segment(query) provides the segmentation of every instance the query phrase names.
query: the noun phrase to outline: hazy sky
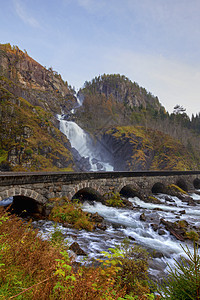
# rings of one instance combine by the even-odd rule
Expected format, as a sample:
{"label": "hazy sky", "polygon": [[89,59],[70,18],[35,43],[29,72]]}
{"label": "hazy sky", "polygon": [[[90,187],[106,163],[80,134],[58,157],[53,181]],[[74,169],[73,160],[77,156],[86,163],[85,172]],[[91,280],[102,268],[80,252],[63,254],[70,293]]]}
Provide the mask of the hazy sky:
{"label": "hazy sky", "polygon": [[159,99],[169,112],[173,112],[173,107],[177,104],[184,105],[188,114],[200,112],[200,4],[200,0],[5,0],[0,0],[0,43],[10,43],[17,46],[22,50],[26,49],[30,56],[47,68],[51,66],[56,71],[61,74],[64,80],[77,89],[83,86],[84,82],[104,73],[109,74],[117,73],[122,74],[144,87]]}

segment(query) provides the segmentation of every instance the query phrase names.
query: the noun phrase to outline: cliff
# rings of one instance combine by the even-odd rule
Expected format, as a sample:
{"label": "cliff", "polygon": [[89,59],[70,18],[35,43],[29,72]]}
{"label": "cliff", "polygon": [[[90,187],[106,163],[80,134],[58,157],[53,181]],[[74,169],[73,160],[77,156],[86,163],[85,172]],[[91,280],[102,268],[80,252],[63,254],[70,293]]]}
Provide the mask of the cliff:
{"label": "cliff", "polygon": [[56,72],[46,69],[27,55],[16,47],[11,47],[9,43],[5,45],[0,45],[0,170],[26,171],[49,170],[66,170],[73,171],[75,164],[71,153],[72,151],[71,146],[68,140],[58,129],[58,122],[56,118],[56,113],[66,112],[72,108],[76,102],[73,92],[68,85]]}
{"label": "cliff", "polygon": [[100,144],[110,150],[109,151],[110,155],[113,159],[114,170],[116,171],[153,170],[192,170],[200,168],[200,162],[199,158],[193,156],[180,142],[165,134],[157,130],[145,129],[145,127],[139,126],[117,126],[106,130],[99,135]]}
{"label": "cliff", "polygon": [[69,87],[67,82],[64,82],[59,74],[51,69],[47,69],[34,60],[16,46],[11,47],[9,43],[4,45],[0,44],[0,84],[5,88],[18,97],[22,97],[35,106],[40,106],[46,110],[54,113],[61,113],[61,110],[67,113],[73,106],[77,99],[74,96],[74,91]]}
{"label": "cliff", "polygon": [[71,147],[66,137],[49,121],[52,117],[51,113],[38,106],[34,106],[24,99],[20,97],[16,97],[7,90],[0,86],[0,171],[33,171],[44,170],[48,171],[53,170],[67,170],[72,171],[74,163],[71,153]]}

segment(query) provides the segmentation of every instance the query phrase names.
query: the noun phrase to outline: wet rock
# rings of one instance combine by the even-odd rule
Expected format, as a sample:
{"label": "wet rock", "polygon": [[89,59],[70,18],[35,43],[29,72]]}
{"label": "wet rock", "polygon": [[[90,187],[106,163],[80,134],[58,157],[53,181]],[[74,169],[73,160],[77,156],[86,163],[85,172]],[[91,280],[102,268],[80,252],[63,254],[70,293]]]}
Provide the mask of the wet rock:
{"label": "wet rock", "polygon": [[95,228],[97,228],[101,230],[105,231],[107,228],[106,224],[102,223],[100,223],[96,225]]}
{"label": "wet rock", "polygon": [[104,218],[101,216],[96,212],[97,213],[92,214],[88,214],[89,218],[90,221],[95,223],[95,229],[97,228],[101,230],[105,230],[104,231],[108,228],[107,227],[104,221]]}
{"label": "wet rock", "polygon": [[80,255],[85,256],[87,255],[81,248],[77,242],[76,242],[72,243],[72,244],[69,248],[69,250],[72,250],[76,255]]}
{"label": "wet rock", "polygon": [[166,234],[165,230],[161,229],[159,229],[158,232],[159,235],[165,235]]}
{"label": "wet rock", "polygon": [[187,212],[184,210],[178,212],[181,214],[185,214]]}
{"label": "wet rock", "polygon": [[174,202],[174,200],[168,196],[165,196],[164,200],[165,198],[165,201],[170,202]]}
{"label": "wet rock", "polygon": [[90,215],[89,221],[90,220],[92,222],[99,223],[103,222],[104,218],[101,216],[96,212],[96,213]]}
{"label": "wet rock", "polygon": [[152,210],[157,211],[163,211],[163,209],[159,208],[155,208]]}
{"label": "wet rock", "polygon": [[189,206],[196,206],[196,205],[195,201],[191,198],[189,198],[187,202]]}
{"label": "wet rock", "polygon": [[128,239],[134,241],[135,241],[135,238],[131,236],[128,236]]}
{"label": "wet rock", "polygon": [[104,167],[103,166],[99,161],[96,165],[98,171],[101,170],[103,170]]}
{"label": "wet rock", "polygon": [[163,258],[164,256],[162,252],[157,251],[154,249],[151,254],[153,258]]}
{"label": "wet rock", "polygon": [[167,221],[162,218],[160,219],[160,223],[162,223],[169,232],[179,240],[182,241],[184,241],[186,237],[185,236],[186,228],[181,225],[183,223],[179,223],[182,221],[173,222],[175,223],[168,221]]}
{"label": "wet rock", "polygon": [[63,225],[63,227],[69,228],[73,228],[73,225],[66,222],[65,222],[61,225]]}
{"label": "wet rock", "polygon": [[146,216],[143,212],[140,216],[140,220],[142,221],[146,221]]}
{"label": "wet rock", "polygon": [[127,208],[132,209],[133,208],[133,204],[128,200],[126,199],[122,199],[123,201],[124,206]]}
{"label": "wet rock", "polygon": [[151,228],[152,227],[154,231],[157,231],[159,226],[156,224],[151,224]]}
{"label": "wet rock", "polygon": [[147,196],[149,197],[145,197],[144,200],[145,202],[149,203],[158,204],[162,204],[162,202],[158,199],[152,196]]}

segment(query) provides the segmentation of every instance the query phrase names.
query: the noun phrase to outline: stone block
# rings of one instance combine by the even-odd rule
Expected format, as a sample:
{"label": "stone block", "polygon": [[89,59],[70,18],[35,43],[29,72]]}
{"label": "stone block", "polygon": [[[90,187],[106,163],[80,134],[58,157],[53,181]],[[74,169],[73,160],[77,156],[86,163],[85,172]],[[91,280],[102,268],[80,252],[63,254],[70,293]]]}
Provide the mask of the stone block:
{"label": "stone block", "polygon": [[46,198],[50,199],[51,198],[55,198],[56,196],[54,192],[50,192],[52,193],[47,193],[46,196]]}
{"label": "stone block", "polygon": [[21,196],[26,196],[27,190],[23,188],[21,188],[20,193]]}
{"label": "stone block", "polygon": [[8,190],[8,194],[10,198],[11,197],[15,196],[15,190],[16,189],[12,188]]}
{"label": "stone block", "polygon": [[58,186],[57,185],[55,189],[56,191],[57,192],[61,192],[62,191],[62,187],[63,186],[59,185]]}
{"label": "stone block", "polygon": [[1,195],[1,196],[3,200],[8,198],[9,197],[8,194],[8,190],[6,190],[2,192]]}
{"label": "stone block", "polygon": [[29,197],[31,197],[32,193],[32,190],[28,189],[27,190],[26,196]]}

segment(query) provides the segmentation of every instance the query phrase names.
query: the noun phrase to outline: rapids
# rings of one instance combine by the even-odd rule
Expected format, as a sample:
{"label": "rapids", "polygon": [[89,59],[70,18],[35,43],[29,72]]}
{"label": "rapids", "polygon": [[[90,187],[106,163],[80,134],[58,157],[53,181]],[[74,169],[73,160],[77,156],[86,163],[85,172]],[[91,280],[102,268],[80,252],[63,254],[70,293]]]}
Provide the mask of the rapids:
{"label": "rapids", "polygon": [[[170,221],[185,220],[192,225],[200,226],[200,196],[194,193],[190,195],[197,203],[194,207],[187,205],[178,198],[167,195],[168,202],[164,199],[166,195],[160,194],[156,196],[162,204],[156,204],[146,203],[142,201],[137,197],[128,199],[133,203],[134,209],[124,208],[115,208],[106,206],[98,202],[91,203],[85,202],[82,207],[83,210],[92,213],[98,212],[105,220],[108,228],[104,231],[97,229],[93,232],[88,232],[84,230],[79,231],[71,228],[64,227],[60,224],[57,225],[62,232],[66,241],[70,244],[75,241],[79,243],[80,247],[88,254],[88,261],[101,257],[101,251],[106,251],[110,248],[120,245],[126,237],[130,239],[130,246],[136,243],[147,249],[149,253],[153,254],[154,259],[150,261],[150,267],[149,271],[151,275],[158,277],[164,277],[169,265],[173,267],[174,259],[178,259],[181,255],[185,255],[181,245],[184,246],[186,242],[188,246],[192,250],[192,241],[180,242],[165,229],[164,226],[160,224],[162,231],[154,231],[151,224],[159,224],[161,218]],[[35,221],[34,226],[39,227],[43,238],[49,238],[50,234],[54,231],[54,226],[53,222],[39,221]],[[140,215],[145,212],[146,220],[141,222]],[[82,257],[77,257],[77,261],[81,261]],[[185,210],[185,214],[182,214],[183,209]]]}

